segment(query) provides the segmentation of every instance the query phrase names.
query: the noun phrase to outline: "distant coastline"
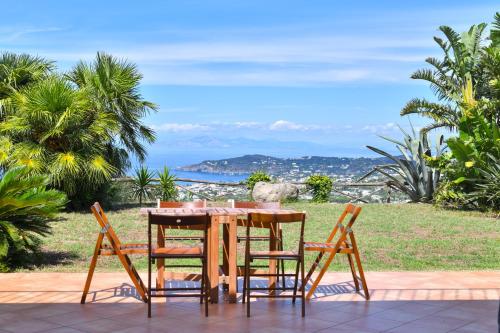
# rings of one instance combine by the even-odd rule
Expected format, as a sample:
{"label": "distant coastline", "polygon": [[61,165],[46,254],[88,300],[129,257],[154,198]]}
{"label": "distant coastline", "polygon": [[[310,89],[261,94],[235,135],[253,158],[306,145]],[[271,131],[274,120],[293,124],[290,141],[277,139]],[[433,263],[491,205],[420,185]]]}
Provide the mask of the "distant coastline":
{"label": "distant coastline", "polygon": [[235,177],[246,175],[256,171],[264,171],[274,176],[289,178],[304,178],[312,174],[323,174],[333,176],[356,176],[361,175],[372,170],[374,166],[391,162],[386,158],[370,158],[362,157],[358,158],[338,157],[312,156],[305,156],[297,158],[280,158],[263,155],[256,154],[216,160],[206,160],[200,163],[180,167],[176,169],[180,172],[195,172],[201,174],[216,174],[231,175]]}

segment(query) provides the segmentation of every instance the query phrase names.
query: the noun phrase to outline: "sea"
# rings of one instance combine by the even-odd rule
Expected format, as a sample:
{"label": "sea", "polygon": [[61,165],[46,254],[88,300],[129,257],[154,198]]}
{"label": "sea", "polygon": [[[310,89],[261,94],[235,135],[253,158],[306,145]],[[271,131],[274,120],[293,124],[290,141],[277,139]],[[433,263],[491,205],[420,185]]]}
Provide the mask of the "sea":
{"label": "sea", "polygon": [[229,182],[236,183],[245,180],[248,176],[248,174],[227,174],[217,173],[199,172],[183,171],[174,169],[171,173],[175,174],[177,178],[186,178],[196,180],[203,180],[219,182]]}
{"label": "sea", "polygon": [[[190,154],[170,153],[168,154],[155,152],[149,155],[145,164],[149,169],[155,173],[162,170],[164,165],[168,166],[173,174],[178,178],[184,178],[196,180],[205,180],[217,182],[232,182],[236,183],[244,180],[250,175],[245,173],[239,174],[233,174],[185,171],[179,170],[180,167],[193,164],[199,163],[205,160],[228,158],[233,156],[209,154],[205,153],[195,154]],[[128,175],[133,176],[135,170],[139,165],[135,162],[133,166],[127,173]]]}

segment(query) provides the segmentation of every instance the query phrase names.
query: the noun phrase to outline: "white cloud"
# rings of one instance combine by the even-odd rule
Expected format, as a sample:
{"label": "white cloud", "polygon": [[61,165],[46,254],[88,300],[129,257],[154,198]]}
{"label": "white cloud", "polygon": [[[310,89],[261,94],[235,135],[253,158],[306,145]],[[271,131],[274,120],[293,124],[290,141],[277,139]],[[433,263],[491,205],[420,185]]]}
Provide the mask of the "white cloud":
{"label": "white cloud", "polygon": [[13,42],[24,36],[32,34],[38,34],[42,33],[62,31],[62,28],[54,27],[44,27],[42,28],[19,28],[21,29],[6,28],[0,29],[0,41],[5,42]]}
{"label": "white cloud", "polygon": [[393,122],[389,122],[384,124],[379,124],[367,125],[362,127],[362,131],[366,131],[372,133],[380,133],[393,131],[399,128],[397,124]]}
{"label": "white cloud", "polygon": [[269,125],[269,129],[273,131],[288,130],[307,130],[307,127],[303,125],[288,121],[284,120],[279,120]]}
{"label": "white cloud", "polygon": [[207,125],[200,124],[186,123],[162,123],[164,124],[156,125],[151,125],[152,128],[157,131],[162,132],[185,132],[202,131],[206,131],[211,130],[211,127]]}

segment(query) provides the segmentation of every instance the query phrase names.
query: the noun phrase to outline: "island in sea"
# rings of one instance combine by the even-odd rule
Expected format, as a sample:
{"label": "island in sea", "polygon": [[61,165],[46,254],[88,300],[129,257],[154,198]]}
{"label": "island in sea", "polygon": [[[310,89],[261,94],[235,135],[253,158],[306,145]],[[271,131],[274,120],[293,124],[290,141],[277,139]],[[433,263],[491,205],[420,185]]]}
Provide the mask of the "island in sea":
{"label": "island in sea", "polygon": [[256,154],[217,160],[207,160],[200,163],[184,166],[177,169],[181,171],[224,174],[249,174],[256,171],[263,171],[274,177],[285,180],[294,181],[303,181],[312,174],[320,174],[325,175],[346,181],[350,181],[365,174],[373,169],[376,165],[385,164],[391,162],[386,158],[373,158],[361,157],[357,158],[341,157],[307,156],[295,158],[281,158],[263,155]]}

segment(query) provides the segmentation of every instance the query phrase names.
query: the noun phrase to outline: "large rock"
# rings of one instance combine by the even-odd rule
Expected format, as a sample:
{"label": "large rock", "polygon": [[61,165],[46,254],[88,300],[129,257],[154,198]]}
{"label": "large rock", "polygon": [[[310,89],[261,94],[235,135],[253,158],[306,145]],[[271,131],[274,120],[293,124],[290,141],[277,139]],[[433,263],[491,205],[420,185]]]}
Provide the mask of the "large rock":
{"label": "large rock", "polygon": [[255,201],[270,202],[276,202],[286,200],[297,200],[299,193],[299,189],[296,185],[289,183],[275,183],[257,182],[254,187],[252,193],[252,197]]}

